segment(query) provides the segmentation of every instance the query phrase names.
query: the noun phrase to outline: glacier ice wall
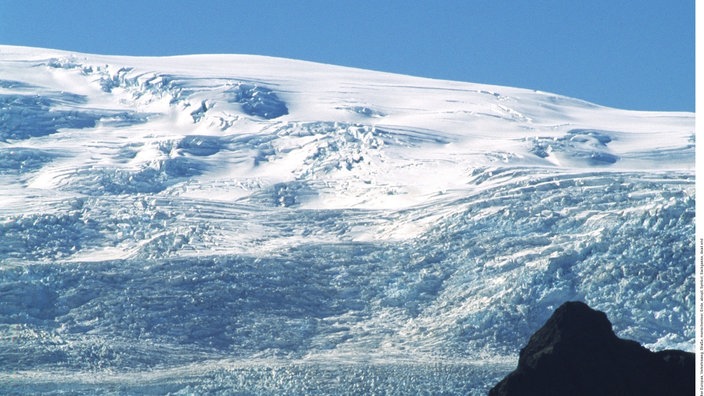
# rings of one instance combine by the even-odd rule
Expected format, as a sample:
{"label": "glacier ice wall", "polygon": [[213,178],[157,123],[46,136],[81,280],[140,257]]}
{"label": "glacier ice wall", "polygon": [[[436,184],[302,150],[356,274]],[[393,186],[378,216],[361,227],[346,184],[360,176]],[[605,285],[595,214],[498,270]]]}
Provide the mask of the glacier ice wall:
{"label": "glacier ice wall", "polygon": [[633,338],[655,349],[694,347],[694,146],[692,113],[631,113],[542,92],[430,80],[263,57],[227,56],[156,58],[102,57],[14,47],[0,48],[0,240],[0,387],[18,393],[71,388],[87,394],[106,389],[127,393],[249,391],[253,393],[394,393],[403,388],[481,394],[511,368],[518,350],[561,302],[580,299],[607,313],[620,337]]}

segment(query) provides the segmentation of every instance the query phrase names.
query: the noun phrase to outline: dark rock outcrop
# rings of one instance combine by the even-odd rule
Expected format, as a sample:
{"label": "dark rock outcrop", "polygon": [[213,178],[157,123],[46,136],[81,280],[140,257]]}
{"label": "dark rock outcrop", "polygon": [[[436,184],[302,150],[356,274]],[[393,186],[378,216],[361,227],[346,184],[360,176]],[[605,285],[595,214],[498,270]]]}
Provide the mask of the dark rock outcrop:
{"label": "dark rock outcrop", "polygon": [[695,386],[695,358],[693,353],[671,350],[654,353],[634,341],[620,339],[614,333],[605,313],[592,309],[582,302],[567,302],[558,308],[541,329],[534,334],[520,353],[518,367],[491,390],[489,396],[538,395],[542,396],[559,395],[644,396],[653,395],[693,395]]}

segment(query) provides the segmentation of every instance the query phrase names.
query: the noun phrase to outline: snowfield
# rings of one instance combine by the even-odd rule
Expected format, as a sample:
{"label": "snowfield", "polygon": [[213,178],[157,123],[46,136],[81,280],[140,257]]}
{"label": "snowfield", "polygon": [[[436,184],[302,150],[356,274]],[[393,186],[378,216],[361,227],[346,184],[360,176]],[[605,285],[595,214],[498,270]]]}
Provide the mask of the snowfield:
{"label": "snowfield", "polygon": [[562,301],[581,300],[607,314],[619,336],[634,339],[655,350],[671,348],[693,350],[695,337],[694,226],[694,113],[622,111],[554,94],[515,88],[428,79],[262,56],[212,55],[147,58],[88,55],[33,48],[0,46],[0,389],[2,393],[223,394],[482,394],[514,367],[520,349]]}

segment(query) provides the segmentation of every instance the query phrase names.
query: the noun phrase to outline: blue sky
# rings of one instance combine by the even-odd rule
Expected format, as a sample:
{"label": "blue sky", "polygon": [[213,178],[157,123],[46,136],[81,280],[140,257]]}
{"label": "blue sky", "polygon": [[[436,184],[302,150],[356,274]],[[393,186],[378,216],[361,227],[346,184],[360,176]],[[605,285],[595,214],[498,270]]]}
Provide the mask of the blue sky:
{"label": "blue sky", "polygon": [[441,0],[435,1],[385,0],[204,0],[196,1],[162,0],[121,1],[113,0],[0,0],[0,44],[33,46],[112,55],[165,55],[203,53],[238,53],[277,56],[436,78],[512,86],[554,92],[609,106],[641,110],[675,110],[694,111],[694,49],[695,27],[694,0],[599,0],[577,1],[553,0]]}

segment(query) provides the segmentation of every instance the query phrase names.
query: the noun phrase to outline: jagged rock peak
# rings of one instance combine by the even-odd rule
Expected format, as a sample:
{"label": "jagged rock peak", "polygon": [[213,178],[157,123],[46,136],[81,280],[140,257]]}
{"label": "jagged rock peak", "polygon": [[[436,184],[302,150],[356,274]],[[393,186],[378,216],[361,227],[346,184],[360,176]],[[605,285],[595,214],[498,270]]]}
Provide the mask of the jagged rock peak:
{"label": "jagged rock peak", "polygon": [[489,392],[490,396],[547,395],[691,395],[694,391],[694,354],[685,352],[668,350],[654,353],[634,341],[620,339],[614,333],[605,313],[594,310],[582,302],[567,302],[560,306],[542,327],[530,339],[527,345],[521,350],[517,369],[506,377]]}

